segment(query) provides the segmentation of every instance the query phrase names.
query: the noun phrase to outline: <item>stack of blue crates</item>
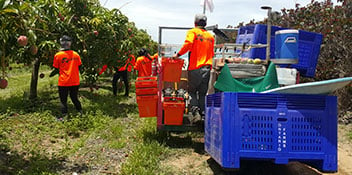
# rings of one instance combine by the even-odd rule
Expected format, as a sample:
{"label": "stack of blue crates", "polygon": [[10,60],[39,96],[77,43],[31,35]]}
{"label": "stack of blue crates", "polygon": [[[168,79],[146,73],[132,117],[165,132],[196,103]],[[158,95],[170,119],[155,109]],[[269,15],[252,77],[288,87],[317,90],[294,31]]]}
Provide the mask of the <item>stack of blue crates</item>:
{"label": "stack of blue crates", "polygon": [[[320,51],[320,47],[322,42],[322,34],[310,32],[302,30],[299,30],[298,52],[299,61],[298,59],[298,64],[291,65],[290,67],[295,68],[299,71],[301,75],[308,77],[314,77],[317,63]],[[267,44],[267,25],[259,24],[254,25],[241,27],[239,31],[236,39],[236,43],[239,44],[247,43],[248,44]],[[266,48],[255,48],[248,51],[243,54],[242,57],[254,58],[258,58],[265,59],[266,57]],[[275,32],[279,30],[288,29],[276,26],[271,26],[270,58],[275,58]],[[286,66],[285,64],[281,66]]]}
{"label": "stack of blue crates", "polygon": [[291,161],[298,161],[312,165],[324,171],[337,172],[337,96],[290,94],[278,94],[221,92],[207,96],[206,101],[205,134],[205,149],[211,156],[215,160],[225,169],[240,168],[240,160],[252,159],[259,160],[271,160],[278,164],[286,164]]}

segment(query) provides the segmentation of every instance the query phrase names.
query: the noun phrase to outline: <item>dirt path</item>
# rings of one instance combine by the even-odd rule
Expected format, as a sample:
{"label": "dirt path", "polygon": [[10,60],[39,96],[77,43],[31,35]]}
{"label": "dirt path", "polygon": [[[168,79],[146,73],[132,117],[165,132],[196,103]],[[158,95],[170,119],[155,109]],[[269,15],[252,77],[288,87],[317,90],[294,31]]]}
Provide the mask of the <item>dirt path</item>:
{"label": "dirt path", "polygon": [[338,171],[337,173],[333,173],[331,174],[346,175],[352,175],[352,142],[348,137],[347,135],[348,131],[352,131],[352,126],[351,124],[349,125],[339,125],[338,136]]}

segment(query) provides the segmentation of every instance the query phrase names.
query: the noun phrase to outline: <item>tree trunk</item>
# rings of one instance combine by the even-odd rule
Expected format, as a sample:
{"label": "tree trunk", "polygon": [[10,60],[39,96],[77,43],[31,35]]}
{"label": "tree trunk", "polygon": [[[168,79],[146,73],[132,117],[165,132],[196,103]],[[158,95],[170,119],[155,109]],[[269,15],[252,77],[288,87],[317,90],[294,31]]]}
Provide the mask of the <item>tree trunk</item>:
{"label": "tree trunk", "polygon": [[38,77],[40,65],[40,62],[38,58],[34,58],[36,59],[33,62],[33,67],[31,80],[30,89],[29,99],[36,99],[37,97],[37,91]]}

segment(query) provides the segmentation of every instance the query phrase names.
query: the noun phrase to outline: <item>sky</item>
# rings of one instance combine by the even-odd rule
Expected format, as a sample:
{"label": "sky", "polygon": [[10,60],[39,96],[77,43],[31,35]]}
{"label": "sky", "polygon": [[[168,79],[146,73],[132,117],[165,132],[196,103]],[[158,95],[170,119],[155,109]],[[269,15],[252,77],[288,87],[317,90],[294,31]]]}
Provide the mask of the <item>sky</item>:
{"label": "sky", "polygon": [[[137,28],[146,30],[153,40],[158,41],[159,26],[176,27],[194,27],[194,16],[198,13],[203,13],[203,8],[201,5],[201,0],[100,0],[101,5],[109,9],[120,9],[122,13],[128,17],[130,21],[136,24]],[[251,20],[260,21],[267,17],[267,10],[262,10],[260,6],[272,6],[272,11],[276,11],[280,12],[283,8],[289,9],[294,8],[297,2],[301,6],[305,6],[311,2],[311,0],[213,0],[214,7],[213,12],[207,11],[205,13],[208,19],[207,24],[209,25],[218,25],[218,28],[225,28],[229,25],[236,26],[241,22],[247,23]],[[185,38],[186,30],[163,30],[162,35],[162,43],[173,44],[182,44]],[[336,0],[332,0],[333,4],[337,4]],[[324,0],[316,0],[321,2]]]}

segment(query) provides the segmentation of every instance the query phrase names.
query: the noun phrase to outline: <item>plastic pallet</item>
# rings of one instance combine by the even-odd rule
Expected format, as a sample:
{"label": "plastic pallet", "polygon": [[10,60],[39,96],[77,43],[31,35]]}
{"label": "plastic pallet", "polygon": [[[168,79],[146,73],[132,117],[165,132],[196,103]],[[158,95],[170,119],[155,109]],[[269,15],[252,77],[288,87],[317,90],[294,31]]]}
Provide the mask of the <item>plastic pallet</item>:
{"label": "plastic pallet", "polygon": [[[322,34],[310,32],[302,30],[299,30],[298,54],[299,58],[298,64],[291,65],[292,68],[295,68],[300,71],[300,75],[308,77],[314,77],[315,75],[316,67],[318,59],[320,52],[320,48],[322,41]],[[239,31],[236,39],[236,43],[241,44],[245,43],[250,44],[266,44],[267,42],[266,36],[267,30],[267,25],[259,24],[254,25],[241,27]],[[266,48],[255,48],[243,53],[242,57],[257,58],[266,59]],[[270,58],[275,58],[275,32],[279,30],[288,29],[276,26],[272,26],[271,31],[270,54]],[[286,64],[281,66],[286,67]]]}
{"label": "plastic pallet", "polygon": [[207,95],[206,102],[205,133],[205,150],[210,154],[213,159],[226,169],[233,169],[240,168],[240,160],[250,159],[259,160],[271,160],[278,164],[286,164],[291,161],[298,161],[311,164],[315,167],[324,171],[337,172],[337,96],[309,95],[287,94],[234,93],[226,92]]}

